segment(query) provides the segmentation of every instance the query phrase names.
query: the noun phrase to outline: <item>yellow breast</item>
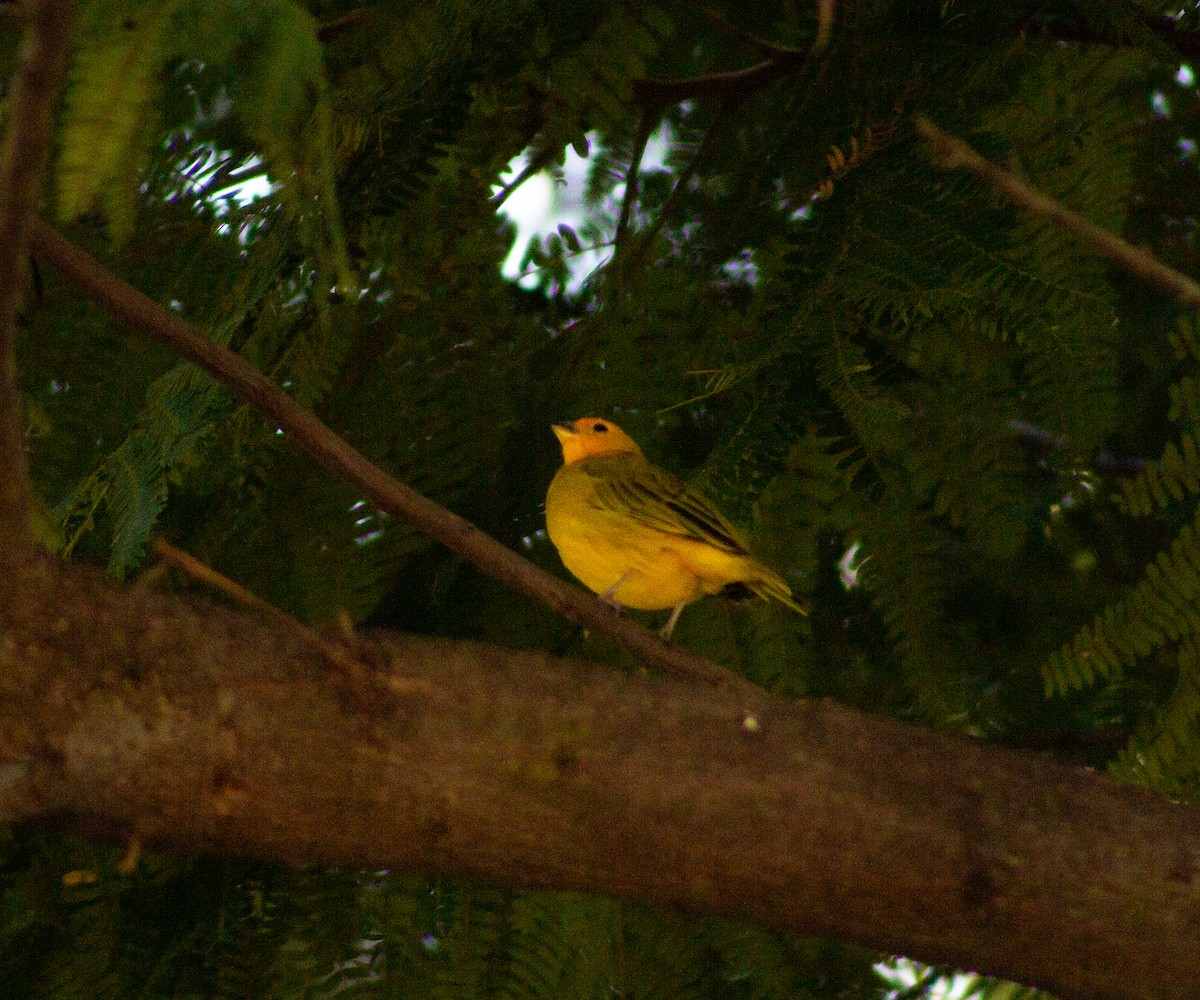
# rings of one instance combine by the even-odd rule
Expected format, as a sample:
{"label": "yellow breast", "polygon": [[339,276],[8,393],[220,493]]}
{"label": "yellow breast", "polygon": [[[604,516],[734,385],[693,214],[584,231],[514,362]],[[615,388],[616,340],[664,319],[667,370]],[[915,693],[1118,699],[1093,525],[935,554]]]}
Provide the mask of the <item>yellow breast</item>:
{"label": "yellow breast", "polygon": [[568,570],[590,589],[601,594],[621,582],[611,597],[621,605],[642,610],[670,609],[720,590],[729,583],[746,578],[747,559],[693,539],[654,529],[617,510],[597,504],[588,461],[567,464],[558,471],[548,491],[546,503],[547,531]]}

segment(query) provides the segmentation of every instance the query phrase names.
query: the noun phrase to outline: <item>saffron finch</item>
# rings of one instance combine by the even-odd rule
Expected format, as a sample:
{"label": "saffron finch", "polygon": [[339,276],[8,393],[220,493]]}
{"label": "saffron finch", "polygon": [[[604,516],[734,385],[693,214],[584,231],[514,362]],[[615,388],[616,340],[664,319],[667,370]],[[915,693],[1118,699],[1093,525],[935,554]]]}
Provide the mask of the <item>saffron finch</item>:
{"label": "saffron finch", "polygon": [[685,605],[705,595],[747,590],[764,598],[772,598],[805,615],[784,579],[752,557],[738,533],[707,498],[670,473],[651,464],[634,441],[610,420],[587,417],[551,426],[563,449],[564,464],[552,480],[546,499],[547,531],[568,571],[609,603],[644,610],[674,609],[661,634],[669,638]]}

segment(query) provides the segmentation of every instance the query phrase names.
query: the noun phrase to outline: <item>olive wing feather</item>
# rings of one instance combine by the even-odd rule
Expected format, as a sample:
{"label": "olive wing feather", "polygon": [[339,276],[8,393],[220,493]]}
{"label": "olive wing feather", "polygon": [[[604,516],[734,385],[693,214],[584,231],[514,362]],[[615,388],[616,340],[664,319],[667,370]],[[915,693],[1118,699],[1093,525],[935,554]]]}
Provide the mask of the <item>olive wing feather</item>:
{"label": "olive wing feather", "polygon": [[734,554],[747,554],[747,549],[735,529],[707,498],[675,476],[646,462],[606,462],[588,470],[593,479],[593,501],[599,509],[621,514],[646,527],[704,542]]}

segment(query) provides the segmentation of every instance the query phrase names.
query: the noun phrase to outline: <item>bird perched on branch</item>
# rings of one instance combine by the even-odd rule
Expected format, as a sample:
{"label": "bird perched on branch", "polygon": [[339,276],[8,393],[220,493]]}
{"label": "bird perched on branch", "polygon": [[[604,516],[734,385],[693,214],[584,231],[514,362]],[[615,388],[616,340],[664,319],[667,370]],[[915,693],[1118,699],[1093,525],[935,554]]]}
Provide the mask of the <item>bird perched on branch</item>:
{"label": "bird perched on branch", "polygon": [[779,601],[799,613],[806,614],[783,578],[755,559],[737,532],[708,499],[674,475],[651,464],[634,441],[610,420],[587,417],[551,426],[563,449],[564,464],[552,480],[546,499],[547,531],[568,570],[604,600],[616,605],[645,610],[674,609],[661,634],[669,638],[685,605],[707,594],[749,592]]}

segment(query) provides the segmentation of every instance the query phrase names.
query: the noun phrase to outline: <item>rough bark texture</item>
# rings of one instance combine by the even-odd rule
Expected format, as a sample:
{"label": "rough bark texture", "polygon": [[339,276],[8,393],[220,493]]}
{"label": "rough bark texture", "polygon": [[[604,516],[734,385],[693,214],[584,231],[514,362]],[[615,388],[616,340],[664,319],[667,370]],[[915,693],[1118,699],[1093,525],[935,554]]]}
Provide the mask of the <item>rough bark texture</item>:
{"label": "rough bark texture", "polygon": [[0,567],[11,554],[20,557],[31,542],[29,524],[30,494],[24,435],[25,427],[14,352],[17,313],[27,274],[29,211],[37,202],[41,169],[50,144],[53,109],[63,75],[73,10],[65,0],[40,0],[27,6],[30,24],[20,68],[13,78],[11,92],[4,108],[7,131],[0,153]]}
{"label": "rough bark texture", "polygon": [[1066,997],[1185,997],[1200,994],[1200,815],[1093,773],[813,702],[795,702],[635,677],[537,654],[401,635],[363,645],[357,654],[373,671],[357,675],[297,636],[230,611],[191,605],[144,590],[114,588],[102,577],[35,561],[0,584],[0,821],[49,820],[92,835],[129,836],[172,849],[408,868],[516,885],[589,890],[858,941],[932,962],[947,962],[1042,985]]}

